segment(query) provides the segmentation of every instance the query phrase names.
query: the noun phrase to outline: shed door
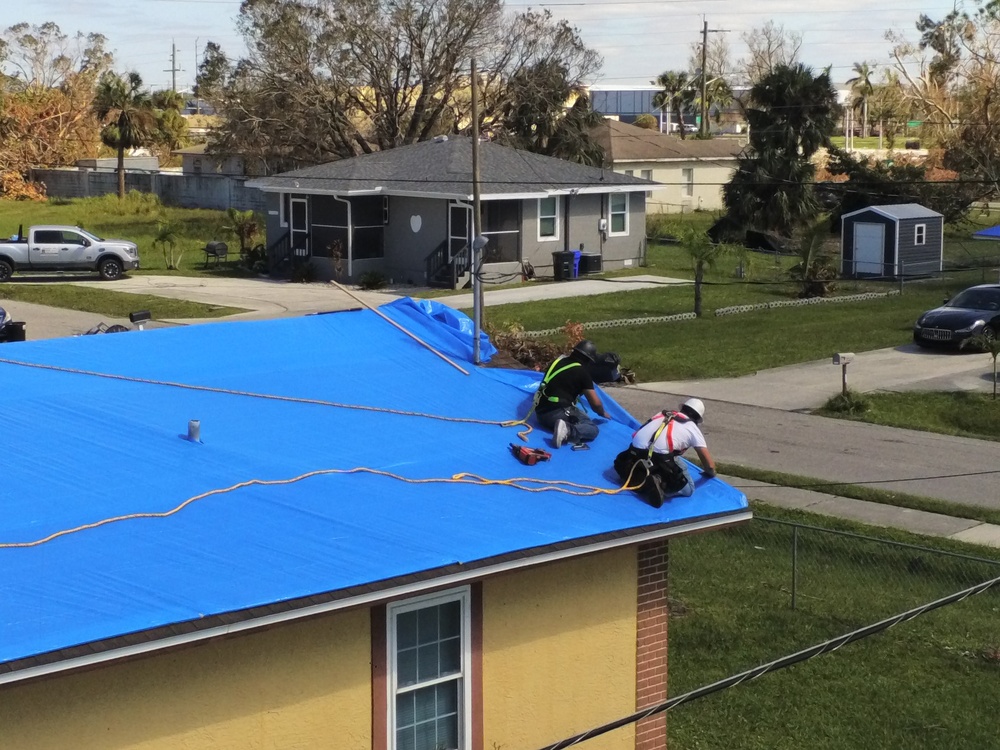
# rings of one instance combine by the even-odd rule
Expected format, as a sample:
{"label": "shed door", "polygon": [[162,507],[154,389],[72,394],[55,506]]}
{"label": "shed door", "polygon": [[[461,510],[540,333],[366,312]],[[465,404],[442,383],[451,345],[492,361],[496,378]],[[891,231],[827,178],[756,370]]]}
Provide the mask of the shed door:
{"label": "shed door", "polygon": [[854,275],[883,275],[885,236],[885,225],[878,223],[854,223]]}

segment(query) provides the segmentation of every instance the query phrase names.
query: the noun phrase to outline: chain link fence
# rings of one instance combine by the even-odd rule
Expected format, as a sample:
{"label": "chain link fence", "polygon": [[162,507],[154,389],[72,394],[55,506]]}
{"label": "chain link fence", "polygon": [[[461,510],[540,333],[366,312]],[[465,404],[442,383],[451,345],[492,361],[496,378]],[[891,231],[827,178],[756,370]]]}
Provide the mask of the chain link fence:
{"label": "chain link fence", "polygon": [[[858,630],[1000,577],[1000,553],[891,533],[879,537],[780,518],[758,517],[748,524],[724,531],[676,539],[670,546],[669,694],[672,698]],[[983,725],[1000,703],[1000,587],[994,587],[875,632],[841,649],[680,706],[669,714],[670,747],[941,747],[1000,747],[1000,735]],[[745,738],[745,713],[761,716],[754,741]],[[873,712],[888,710],[908,718],[897,727],[889,715],[884,731]],[[925,721],[948,729],[925,736],[916,726]],[[866,741],[866,731],[884,735],[881,741]],[[791,732],[783,723],[791,721],[802,726]]]}

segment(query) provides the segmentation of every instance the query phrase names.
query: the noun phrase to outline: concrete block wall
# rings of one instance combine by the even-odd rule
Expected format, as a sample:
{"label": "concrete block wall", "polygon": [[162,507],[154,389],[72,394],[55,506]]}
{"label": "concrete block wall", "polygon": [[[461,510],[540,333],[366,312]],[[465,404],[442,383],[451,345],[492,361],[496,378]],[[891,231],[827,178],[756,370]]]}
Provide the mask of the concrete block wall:
{"label": "concrete block wall", "polygon": [[[165,205],[222,210],[232,207],[242,210],[266,210],[265,196],[261,191],[245,187],[246,178],[221,175],[189,175],[167,172],[130,172],[126,171],[126,190],[157,194]],[[66,169],[35,169],[31,171],[31,179],[44,184],[49,197],[66,198],[83,198],[117,193],[117,174],[112,170]]]}

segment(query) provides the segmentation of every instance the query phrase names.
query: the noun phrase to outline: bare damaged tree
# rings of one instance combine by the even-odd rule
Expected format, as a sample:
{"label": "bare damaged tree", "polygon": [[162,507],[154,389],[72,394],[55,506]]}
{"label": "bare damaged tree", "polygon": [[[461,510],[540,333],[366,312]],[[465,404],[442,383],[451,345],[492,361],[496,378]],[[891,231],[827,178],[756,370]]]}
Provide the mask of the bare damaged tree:
{"label": "bare damaged tree", "polygon": [[86,35],[79,32],[72,37],[67,36],[53,21],[34,26],[24,23],[17,24],[6,29],[0,37],[0,61],[11,71],[5,76],[7,89],[14,91],[55,89],[71,83],[73,78],[80,75],[89,75],[92,84],[112,63],[112,54],[106,51],[106,39],[102,34],[93,33]]}
{"label": "bare damaged tree", "polygon": [[483,124],[491,123],[512,107],[518,88],[510,83],[532,71],[559,65],[573,85],[599,68],[600,58],[583,46],[575,30],[545,14],[529,11],[516,16],[506,14],[500,0],[244,0],[238,24],[250,53],[221,73],[217,64],[224,56],[220,49],[213,52],[213,86],[205,86],[207,95],[225,119],[222,134],[211,149],[239,152],[277,169],[330,160],[417,142],[444,133],[469,129],[469,60],[475,55],[483,68]]}
{"label": "bare damaged tree", "polygon": [[739,62],[746,84],[753,85],[771,73],[779,66],[790,67],[799,62],[799,55],[802,45],[802,36],[800,32],[786,31],[783,25],[776,24],[770,20],[761,27],[756,27],[740,35],[748,50],[748,56]]}

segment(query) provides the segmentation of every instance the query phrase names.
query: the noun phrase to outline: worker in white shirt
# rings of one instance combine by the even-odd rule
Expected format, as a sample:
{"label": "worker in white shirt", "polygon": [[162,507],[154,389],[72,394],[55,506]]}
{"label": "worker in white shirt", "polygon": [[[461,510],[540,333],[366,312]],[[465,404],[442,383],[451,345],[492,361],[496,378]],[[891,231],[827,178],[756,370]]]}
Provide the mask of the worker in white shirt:
{"label": "worker in white shirt", "polygon": [[641,484],[637,492],[655,507],[661,507],[664,500],[673,497],[687,497],[694,493],[694,483],[684,463],[676,460],[689,449],[694,449],[700,460],[705,478],[715,477],[716,467],[700,427],[706,409],[701,399],[691,398],[684,402],[677,411],[665,410],[654,416],[635,432],[630,447],[615,458],[614,466],[623,483],[627,482],[633,487]]}

